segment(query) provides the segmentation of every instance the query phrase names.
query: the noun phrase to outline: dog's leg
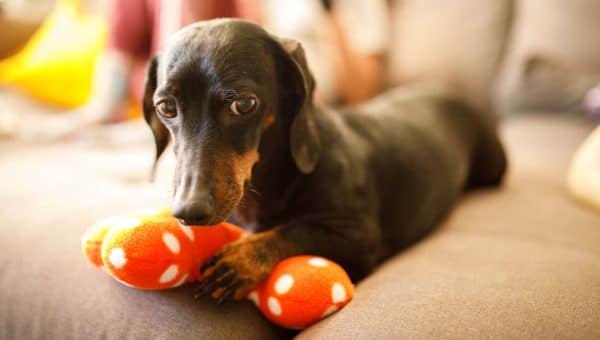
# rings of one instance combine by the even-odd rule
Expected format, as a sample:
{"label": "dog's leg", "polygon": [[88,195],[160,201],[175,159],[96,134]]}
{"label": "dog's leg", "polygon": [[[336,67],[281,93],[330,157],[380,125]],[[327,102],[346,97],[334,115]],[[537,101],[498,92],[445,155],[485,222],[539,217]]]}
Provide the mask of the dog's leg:
{"label": "dog's leg", "polygon": [[277,263],[288,257],[302,254],[323,256],[339,263],[348,271],[353,280],[363,278],[375,265],[379,255],[375,236],[379,234],[363,226],[327,226],[303,222],[288,224],[263,232],[252,235],[226,246],[212,258],[205,263],[201,270],[204,279],[198,288],[197,297],[209,294],[220,302],[231,299],[239,300],[244,298],[262,281],[267,277]]}

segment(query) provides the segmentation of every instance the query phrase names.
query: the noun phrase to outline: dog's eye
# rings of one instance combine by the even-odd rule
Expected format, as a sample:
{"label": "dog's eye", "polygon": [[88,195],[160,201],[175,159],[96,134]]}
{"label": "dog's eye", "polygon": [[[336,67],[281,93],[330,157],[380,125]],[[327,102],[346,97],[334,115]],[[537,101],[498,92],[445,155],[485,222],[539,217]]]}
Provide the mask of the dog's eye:
{"label": "dog's eye", "polygon": [[176,107],[174,103],[170,101],[162,101],[156,105],[156,109],[159,114],[167,118],[174,118],[177,114],[177,112]]}
{"label": "dog's eye", "polygon": [[230,106],[230,110],[235,114],[240,115],[247,114],[251,112],[255,109],[257,101],[255,97],[244,97],[242,98],[236,99],[236,100],[232,102]]}

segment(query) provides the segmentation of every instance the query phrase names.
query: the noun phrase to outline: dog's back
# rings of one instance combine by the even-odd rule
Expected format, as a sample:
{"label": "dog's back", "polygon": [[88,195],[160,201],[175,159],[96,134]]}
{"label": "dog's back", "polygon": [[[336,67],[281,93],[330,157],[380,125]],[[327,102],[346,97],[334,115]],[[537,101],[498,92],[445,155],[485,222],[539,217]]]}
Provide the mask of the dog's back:
{"label": "dog's back", "polygon": [[388,92],[359,107],[346,109],[339,113],[346,127],[354,137],[344,140],[353,140],[357,146],[348,149],[360,150],[360,155],[349,156],[362,158],[358,164],[365,161],[369,180],[378,193],[369,196],[377,211],[384,245],[383,256],[388,255],[420,238],[443,218],[464,190],[469,187],[496,184],[501,181],[506,167],[506,158],[490,116],[482,115],[460,101],[437,91],[423,91],[412,89],[396,89]]}

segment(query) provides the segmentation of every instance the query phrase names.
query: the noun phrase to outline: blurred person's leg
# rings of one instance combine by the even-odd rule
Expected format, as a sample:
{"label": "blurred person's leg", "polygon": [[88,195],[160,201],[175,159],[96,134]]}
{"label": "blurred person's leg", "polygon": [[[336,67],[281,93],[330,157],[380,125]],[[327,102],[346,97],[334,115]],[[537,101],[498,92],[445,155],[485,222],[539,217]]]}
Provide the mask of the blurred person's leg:
{"label": "blurred person's leg", "polygon": [[134,63],[134,57],[114,49],[108,49],[99,58],[93,77],[94,81],[92,89],[92,95],[89,100],[80,110],[85,121],[89,123],[108,123],[120,120],[125,116],[124,105],[128,97],[128,88],[130,74]]}
{"label": "blurred person's leg", "polygon": [[99,58],[93,79],[92,93],[88,102],[79,108],[45,123],[44,130],[33,133],[37,138],[47,138],[51,139],[65,137],[91,126],[122,121],[128,117],[127,107],[130,102],[140,103],[147,61],[173,33],[189,23],[219,17],[240,17],[256,21],[259,19],[256,1],[250,0],[110,0],[107,6],[106,15],[108,23],[108,42],[106,50]]}
{"label": "blurred person's leg", "polygon": [[125,104],[128,98],[132,72],[134,63],[144,62],[150,55],[155,20],[154,16],[157,5],[157,0],[111,0],[108,5],[108,9],[106,15],[109,27],[107,49],[99,59],[94,76],[93,92],[89,101],[82,109],[83,115],[87,123],[105,123],[119,121],[126,117],[125,110]]}
{"label": "blurred person's leg", "polygon": [[379,93],[383,77],[384,59],[390,39],[390,21],[387,0],[333,0],[329,1],[315,0],[296,1],[292,0],[262,0],[262,9],[265,25],[276,34],[295,38],[301,42],[306,53],[307,60],[313,72],[316,82],[316,95],[320,100],[330,103],[354,104],[368,99]]}
{"label": "blurred person's leg", "polygon": [[336,80],[338,95],[342,102],[346,104],[356,104],[371,98],[381,92],[384,68],[384,57],[387,52],[390,41],[390,35],[391,25],[389,15],[389,7],[386,0],[373,0],[369,1],[355,0],[336,0],[331,2],[330,19],[332,24],[331,28],[336,48],[338,58],[334,64],[336,68]]}
{"label": "blurred person's leg", "polygon": [[40,127],[33,127],[25,132],[25,139],[48,140],[67,137],[89,127],[122,120],[126,116],[125,107],[129,93],[130,75],[136,60],[145,60],[150,54],[152,27],[153,0],[110,0],[106,7],[106,17],[108,24],[108,38],[106,50],[99,56],[94,73],[91,95],[87,103],[77,109],[47,120]]}
{"label": "blurred person's leg", "polygon": [[257,20],[256,3],[252,0],[112,0],[108,9],[109,33],[107,51],[99,62],[94,83],[94,91],[89,104],[86,109],[88,121],[94,123],[107,123],[119,121],[127,117],[126,105],[129,100],[140,104],[147,61],[168,39],[174,33],[184,26],[197,21],[221,17],[240,17],[252,20]]}

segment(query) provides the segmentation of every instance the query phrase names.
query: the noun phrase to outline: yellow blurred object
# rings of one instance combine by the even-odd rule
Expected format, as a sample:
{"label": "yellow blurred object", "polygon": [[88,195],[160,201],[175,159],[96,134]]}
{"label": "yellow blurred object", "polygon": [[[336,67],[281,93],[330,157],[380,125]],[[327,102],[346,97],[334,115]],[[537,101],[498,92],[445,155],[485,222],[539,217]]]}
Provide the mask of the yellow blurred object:
{"label": "yellow blurred object", "polygon": [[33,97],[48,103],[69,108],[79,106],[85,103],[89,97],[91,92],[94,68],[98,57],[105,44],[107,33],[107,25],[103,18],[97,15],[93,15],[87,12],[79,0],[59,0],[54,10],[22,50],[15,55],[0,62],[0,84],[15,86],[20,88]]}

